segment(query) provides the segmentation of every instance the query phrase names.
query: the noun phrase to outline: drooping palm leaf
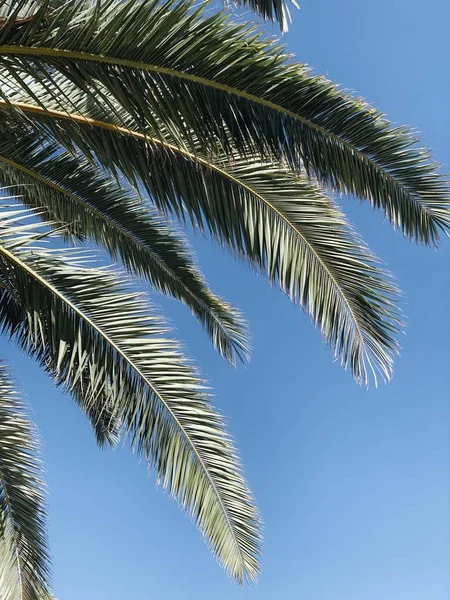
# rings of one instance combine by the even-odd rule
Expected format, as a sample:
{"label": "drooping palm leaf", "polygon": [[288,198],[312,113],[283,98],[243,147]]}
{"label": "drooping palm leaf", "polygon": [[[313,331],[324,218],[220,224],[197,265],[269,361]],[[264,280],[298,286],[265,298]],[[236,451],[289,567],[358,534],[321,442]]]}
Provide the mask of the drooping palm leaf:
{"label": "drooping palm leaf", "polygon": [[[354,193],[382,208],[395,226],[414,239],[432,243],[449,222],[447,189],[427,154],[416,149],[409,133],[391,128],[376,112],[285,58],[281,50],[221,16],[207,17],[191,3],[122,1],[74,2],[45,2],[31,20],[19,24],[20,1],[0,31],[1,107],[16,120],[36,128],[45,144],[63,144],[78,157],[80,150],[95,164],[146,188],[161,209],[192,220],[259,267],[308,310],[337,354],[360,381],[367,381],[371,369],[389,377],[398,316],[391,298],[393,291],[366,248],[348,228],[340,212],[316,184],[315,179],[337,190]],[[136,296],[124,291],[114,272],[91,270],[54,252],[22,246],[36,234],[10,218],[0,249],[1,319],[4,327],[74,395],[104,437],[113,436],[122,424],[172,492],[197,519],[222,562],[238,580],[256,575],[258,546],[256,515],[234,462],[234,453],[193,371],[183,361],[173,344],[165,339],[164,328]],[[57,216],[56,193],[67,187],[58,174],[55,178],[49,209]],[[11,159],[6,172],[25,175]],[[69,192],[87,202],[78,188]],[[121,251],[116,239],[112,253]]]}
{"label": "drooping palm leaf", "polygon": [[66,223],[72,232],[94,241],[106,248],[114,260],[121,260],[130,271],[149,281],[156,290],[182,301],[189,307],[206,329],[216,349],[234,365],[237,357],[243,359],[248,355],[245,324],[239,311],[213,294],[196,266],[186,241],[174,231],[158,211],[143,203],[138,197],[109,179],[79,154],[74,156],[62,151],[60,145],[39,138],[34,130],[18,126],[10,119],[3,119],[0,128],[2,135],[2,146],[0,152],[0,177],[5,184],[11,184],[29,206],[40,208],[44,216],[58,223]]}
{"label": "drooping palm leaf", "polygon": [[[204,385],[180,353],[176,343],[167,338],[167,328],[141,295],[128,291],[124,280],[115,271],[84,266],[86,255],[13,243],[21,228],[9,213],[4,219],[0,243],[0,279],[5,282],[0,307],[0,317],[4,326],[25,349],[41,361],[57,382],[82,401],[84,406],[110,407],[114,416],[120,418],[135,448],[146,457],[162,483],[196,521],[216,555],[231,575],[241,582],[247,578],[254,579],[258,572],[259,539],[257,514],[243,478],[232,442],[224,430],[222,420],[214,411]],[[18,305],[26,318],[17,319],[11,305]]]}
{"label": "drooping palm leaf", "polygon": [[[22,246],[49,236],[51,224],[50,222],[43,232],[43,225],[34,218],[30,220],[30,216],[36,217],[40,213],[18,208],[16,204],[9,207],[3,198],[1,205],[0,219],[2,243],[11,249]],[[71,390],[93,427],[99,446],[115,446],[120,439],[121,429],[121,421],[118,415],[114,413],[110,402],[100,400],[96,402],[86,402],[82,391],[88,384],[81,381],[79,387]],[[24,305],[17,300],[13,290],[8,288],[9,282],[6,273],[2,281],[0,301],[0,327],[1,331],[11,337],[15,337],[24,350],[29,351],[33,338],[32,333],[29,329],[29,316]],[[33,351],[40,360],[42,366],[52,374],[54,369],[47,359],[45,346],[34,344]]]}
{"label": "drooping palm leaf", "polygon": [[[371,375],[376,379],[377,370],[386,380],[392,375],[392,354],[396,349],[394,334],[400,322],[393,301],[395,290],[377,266],[374,257],[348,227],[341,213],[334,204],[312,181],[262,161],[249,153],[246,159],[237,154],[234,161],[216,156],[202,157],[199,145],[193,154],[158,138],[120,134],[113,128],[92,127],[90,122],[61,118],[55,119],[38,115],[40,126],[66,144],[73,143],[92,152],[104,167],[122,172],[133,182],[142,182],[157,205],[163,210],[184,218],[189,217],[195,226],[209,229],[215,237],[268,274],[270,280],[278,283],[287,294],[306,309],[344,365],[350,367],[356,380],[367,384]],[[130,163],[128,156],[134,156],[135,160]]]}
{"label": "drooping palm leaf", "polygon": [[49,562],[46,535],[46,523],[41,465],[37,455],[38,442],[35,430],[28,420],[23,404],[14,388],[4,363],[0,361],[0,597],[4,600],[41,600],[50,598],[49,585]]}
{"label": "drooping palm leaf", "polygon": [[[21,70],[51,86],[55,70],[62,73],[80,88],[89,91],[92,101],[105,102],[104,90],[132,116],[139,131],[155,126],[155,117],[170,131],[189,142],[189,131],[193,131],[203,148],[228,148],[228,135],[232,136],[234,144],[251,144],[263,154],[287,158],[295,169],[301,167],[335,189],[370,200],[374,206],[382,208],[392,223],[411,238],[435,244],[440,229],[448,227],[448,189],[427,152],[416,147],[414,137],[405,128],[394,128],[375,110],[359,99],[351,97],[323,78],[313,76],[304,66],[291,62],[280,47],[251,33],[247,26],[237,25],[225,15],[206,16],[202,8],[195,10],[189,1],[163,3],[137,1],[88,3],[77,0],[66,4],[50,16],[42,9],[42,19],[17,27],[6,28],[0,32],[0,62],[14,77]],[[63,98],[65,89],[59,88],[58,95]]]}

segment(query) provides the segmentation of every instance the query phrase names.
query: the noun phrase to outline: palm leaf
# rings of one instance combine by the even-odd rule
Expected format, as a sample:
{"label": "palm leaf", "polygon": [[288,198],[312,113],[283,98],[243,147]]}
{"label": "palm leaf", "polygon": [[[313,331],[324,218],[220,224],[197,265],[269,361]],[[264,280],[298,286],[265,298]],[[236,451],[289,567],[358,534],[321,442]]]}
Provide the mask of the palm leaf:
{"label": "palm leaf", "polygon": [[[243,478],[233,445],[223,426],[222,420],[214,411],[203,383],[181,354],[176,343],[167,338],[167,328],[141,295],[127,290],[126,283],[118,273],[105,268],[93,268],[83,264],[91,258],[85,253],[45,249],[27,244],[20,225],[10,214],[3,219],[0,252],[0,279],[5,282],[0,307],[0,319],[18,342],[45,365],[57,382],[87,405],[106,406],[122,421],[134,447],[147,459],[162,483],[196,521],[214,552],[230,574],[240,582],[255,578],[258,572],[259,539],[257,514]],[[19,305],[27,318],[14,320],[14,310],[5,311],[4,306]],[[22,245],[15,242],[22,235]]]}
{"label": "palm leaf", "polygon": [[[287,32],[291,17],[288,3],[283,0],[237,0],[232,3],[243,8],[247,7],[267,21],[278,22],[282,32]],[[298,8],[297,0],[291,0],[291,4],[297,8]]]}
{"label": "palm leaf", "polygon": [[[0,4],[0,26],[5,26],[9,20],[11,28],[19,27],[37,20],[43,12],[47,18],[55,10],[63,4],[65,0],[16,0],[17,7],[14,12],[11,9],[11,0],[3,0],[3,6]],[[278,22],[282,31],[287,31],[290,20],[290,12],[287,3],[283,0],[233,0],[233,6],[248,7],[265,20],[269,21]],[[291,0],[291,4],[298,8],[296,0]],[[227,6],[231,4],[228,0],[224,0],[224,4]]]}
{"label": "palm leaf", "polygon": [[[8,206],[2,201],[0,213],[0,222],[3,229],[2,234],[2,242],[12,249],[41,239],[48,238],[51,233],[48,227],[42,232],[43,225],[38,223],[34,219],[30,221],[30,216],[36,217],[40,213],[22,209],[20,209],[15,205]],[[30,345],[33,335],[29,327],[29,315],[23,305],[18,301],[12,288],[8,287],[8,279],[5,275],[1,284],[0,309],[1,314],[0,323],[1,331],[11,337],[15,338],[24,351],[30,351]],[[98,446],[114,446],[119,442],[121,431],[121,420],[113,411],[110,402],[85,402],[83,394],[83,384],[71,390],[75,398],[90,421],[95,433]],[[49,363],[45,347],[35,343],[32,351],[39,360],[43,368],[53,374],[55,367]],[[52,223],[46,224],[51,227]]]}
{"label": "palm leaf", "polygon": [[46,520],[44,504],[44,492],[40,462],[37,456],[38,445],[36,432],[28,420],[23,404],[14,388],[4,363],[0,363],[0,597],[4,600],[40,600],[50,597],[49,587],[49,563],[46,534]]}
{"label": "palm leaf", "polygon": [[[253,265],[264,270],[272,282],[277,282],[288,295],[306,309],[343,364],[350,367],[356,380],[365,383],[378,372],[387,380],[392,374],[392,355],[396,350],[394,335],[400,323],[399,315],[393,303],[396,291],[379,268],[373,255],[348,226],[342,214],[330,199],[310,180],[263,161],[249,153],[247,160],[238,155],[234,161],[225,156],[202,156],[199,144],[193,154],[157,137],[121,133],[115,128],[92,127],[91,122],[81,119],[76,123],[61,116],[57,120],[39,115],[39,125],[63,144],[72,144],[93,153],[103,166],[124,174],[134,183],[142,182],[158,207],[183,219],[188,217],[196,227],[209,229],[218,241],[226,244],[241,256],[248,258]],[[137,159],[130,163],[128,156],[133,156]]]}
{"label": "palm leaf", "polygon": [[98,169],[81,156],[62,152],[59,145],[48,140],[43,140],[32,130],[18,126],[10,119],[3,119],[0,126],[2,130],[2,148],[0,154],[0,177],[4,183],[13,186],[30,207],[39,207],[43,216],[58,223],[66,223],[70,231],[103,246],[115,260],[121,260],[128,270],[149,281],[156,290],[182,301],[191,309],[208,333],[216,349],[234,365],[238,358],[248,357],[246,325],[239,311],[213,294],[196,266],[186,241],[178,235],[157,210],[143,204],[141,200],[100,173]]}
{"label": "palm leaf", "polygon": [[[238,147],[251,145],[265,156],[271,155],[288,160],[294,169],[302,168],[334,189],[370,200],[373,206],[381,208],[393,224],[410,237],[428,243],[436,243],[440,229],[447,229],[449,224],[448,187],[427,152],[415,146],[416,138],[406,129],[392,127],[379,113],[364,102],[341,91],[326,79],[312,75],[307,68],[290,60],[279,46],[252,33],[247,26],[237,25],[225,15],[206,16],[202,8],[194,10],[190,1],[164,3],[130,1],[90,3],[78,1],[68,3],[46,19],[42,8],[42,19],[18,27],[6,28],[0,32],[0,63],[25,91],[27,85],[20,71],[51,88],[55,72],[62,73],[80,89],[89,93],[90,100],[102,104],[113,98],[134,120],[137,131],[155,126],[155,118],[187,144],[192,130],[203,148],[229,149],[229,135]],[[52,92],[68,103],[64,88],[60,87]],[[23,104],[22,110],[37,111]],[[5,96],[4,107],[12,100]]]}

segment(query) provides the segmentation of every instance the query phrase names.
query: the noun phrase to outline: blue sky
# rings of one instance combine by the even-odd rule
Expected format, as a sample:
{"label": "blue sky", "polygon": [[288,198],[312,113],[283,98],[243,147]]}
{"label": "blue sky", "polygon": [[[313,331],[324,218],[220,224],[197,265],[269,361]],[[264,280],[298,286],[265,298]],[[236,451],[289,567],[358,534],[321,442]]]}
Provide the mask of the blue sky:
{"label": "blue sky", "polygon": [[[263,280],[206,241],[194,240],[204,270],[215,290],[243,309],[252,327],[254,352],[250,365],[234,371],[213,353],[204,335],[184,307],[157,299],[167,309],[189,351],[215,387],[217,402],[238,442],[249,480],[265,522],[263,573],[258,587],[241,590],[225,577],[192,524],[146,474],[145,467],[125,448],[112,452],[98,451],[88,425],[76,407],[56,389],[35,365],[2,340],[1,354],[8,357],[27,395],[43,438],[51,518],[50,529],[56,595],[62,600],[187,599],[304,600],[448,600],[450,591],[450,416],[448,363],[450,358],[449,241],[437,252],[410,244],[383,222],[382,216],[350,198],[342,201],[347,213],[376,252],[389,264],[405,294],[402,306],[409,320],[393,382],[376,390],[360,389],[335,361],[304,314]],[[450,165],[450,95],[448,26],[450,11],[448,0],[411,1],[303,0],[285,41],[298,58],[348,88],[353,89],[383,110],[394,121],[419,129],[442,163]]]}

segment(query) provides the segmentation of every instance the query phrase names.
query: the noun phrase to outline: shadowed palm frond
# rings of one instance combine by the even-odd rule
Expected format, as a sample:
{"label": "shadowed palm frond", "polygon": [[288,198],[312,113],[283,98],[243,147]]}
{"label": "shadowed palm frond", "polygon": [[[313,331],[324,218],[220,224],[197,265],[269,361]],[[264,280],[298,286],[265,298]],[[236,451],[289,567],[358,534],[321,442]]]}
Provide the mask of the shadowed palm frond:
{"label": "shadowed palm frond", "polygon": [[47,547],[45,504],[40,460],[37,456],[38,445],[36,432],[28,420],[24,406],[13,385],[4,363],[0,361],[0,597],[4,600],[49,600],[51,596],[49,590],[49,561]]}
{"label": "shadowed palm frond", "polygon": [[74,156],[63,151],[57,143],[39,138],[35,131],[20,126],[9,119],[3,119],[0,128],[2,132],[2,147],[0,151],[0,177],[5,184],[12,185],[29,207],[38,207],[44,217],[58,223],[66,223],[71,232],[103,246],[115,260],[121,260],[128,270],[149,281],[156,290],[184,302],[203,325],[217,350],[233,364],[248,357],[249,350],[245,323],[239,311],[212,293],[198,269],[186,240],[175,231],[157,210],[144,203],[134,194],[109,179],[79,154]]}
{"label": "shadowed palm frond", "polygon": [[224,5],[228,5],[232,4],[243,7],[247,7],[267,21],[277,22],[279,24],[280,28],[283,33],[288,31],[288,27],[291,21],[290,6],[292,4],[295,8],[299,8],[296,0],[291,0],[288,2],[285,0],[235,0],[231,3],[225,0]]}
{"label": "shadowed palm frond", "polygon": [[[25,230],[20,247],[14,240],[27,225],[18,224],[10,210],[3,218],[0,240],[0,280],[5,281],[0,307],[0,318],[4,327],[26,350],[43,364],[57,382],[86,406],[106,406],[121,422],[133,445],[147,460],[161,482],[198,524],[215,554],[230,574],[240,582],[256,578],[258,571],[259,539],[257,514],[241,473],[235,450],[219,416],[215,413],[203,383],[181,354],[176,343],[168,338],[167,327],[148,305],[143,295],[128,291],[126,281],[116,272],[106,268],[94,268],[85,264],[91,255],[76,249],[72,252],[31,246],[34,237]],[[25,318],[18,320],[10,306],[18,305]]]}
{"label": "shadowed palm frond", "polygon": [[[66,4],[48,19],[0,31],[0,63],[28,95],[29,90],[20,72],[44,83],[50,90],[56,72],[63,74],[79,89],[88,92],[91,101],[103,105],[112,99],[134,119],[135,129],[141,132],[155,127],[155,119],[187,145],[192,131],[204,149],[235,151],[235,147],[251,147],[263,155],[288,160],[294,169],[303,169],[334,189],[366,199],[383,210],[394,226],[410,237],[428,243],[436,243],[440,230],[449,227],[449,187],[427,152],[417,147],[415,137],[404,128],[393,128],[379,113],[364,102],[341,91],[326,79],[312,75],[304,66],[290,61],[280,46],[252,34],[247,26],[238,25],[224,15],[206,15],[202,8],[195,10],[189,1],[163,3],[128,0],[124,2],[105,2],[93,4],[77,1]],[[60,86],[51,93],[70,112],[83,112],[78,98],[72,98],[72,87]],[[24,103],[22,110],[36,111]],[[3,106],[12,100],[5,97]]]}

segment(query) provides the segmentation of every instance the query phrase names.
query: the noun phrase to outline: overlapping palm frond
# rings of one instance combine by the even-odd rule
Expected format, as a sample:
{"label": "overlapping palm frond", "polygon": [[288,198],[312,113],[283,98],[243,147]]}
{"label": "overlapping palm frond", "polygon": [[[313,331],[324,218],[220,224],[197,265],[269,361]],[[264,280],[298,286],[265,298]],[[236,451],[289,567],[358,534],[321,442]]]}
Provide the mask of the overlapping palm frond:
{"label": "overlapping palm frond", "polygon": [[0,365],[0,597],[4,600],[49,600],[49,564],[46,534],[46,520],[44,506],[44,490],[42,481],[41,464],[37,454],[38,445],[36,432],[28,420],[24,406],[7,371],[3,361]]}
{"label": "overlapping palm frond", "polygon": [[4,116],[0,125],[2,144],[0,155],[0,175],[3,182],[13,186],[28,206],[39,208],[44,217],[56,222],[59,227],[62,222],[73,233],[103,246],[114,260],[121,260],[129,271],[149,281],[154,289],[183,302],[189,307],[207,331],[216,349],[234,365],[237,358],[243,359],[248,356],[248,343],[245,323],[239,311],[213,294],[198,269],[186,240],[176,232],[157,210],[142,202],[140,198],[104,175],[78,153],[74,155],[62,151],[61,146],[50,140],[42,139],[36,131],[25,127]]}
{"label": "overlapping palm frond", "polygon": [[[44,17],[45,11],[31,24],[6,28],[0,32],[0,64],[15,77],[20,70],[50,86],[56,72],[62,73],[80,89],[88,91],[93,102],[104,103],[113,98],[135,121],[135,130],[155,129],[155,118],[176,137],[188,144],[191,131],[204,149],[231,151],[250,145],[262,155],[288,160],[293,169],[303,169],[334,189],[366,199],[383,210],[393,224],[411,238],[428,243],[436,243],[440,229],[448,229],[448,187],[428,153],[415,145],[415,137],[405,129],[393,127],[379,113],[364,102],[341,91],[326,79],[312,75],[305,66],[290,61],[281,47],[252,33],[247,26],[237,25],[225,15],[207,15],[202,8],[195,10],[190,0],[164,3],[139,1],[87,3],[77,0]],[[58,96],[64,98],[65,89],[59,87]],[[21,110],[36,110],[23,105]]]}
{"label": "overlapping palm frond", "polygon": [[[39,113],[33,117],[48,136],[54,137],[70,148],[83,148],[112,173],[124,173],[133,184],[143,184],[158,207],[181,218],[188,216],[196,227],[209,230],[217,239],[267,273],[270,281],[277,283],[294,300],[305,308],[344,365],[350,367],[356,380],[366,384],[380,372],[384,379],[389,379],[392,371],[392,356],[396,349],[394,335],[401,322],[394,301],[396,291],[386,278],[368,249],[348,226],[339,210],[312,180],[262,160],[248,150],[245,158],[237,151],[232,161],[228,155],[205,155],[198,142],[193,153],[178,147],[161,125],[153,137],[128,130],[124,133],[117,130],[113,113],[93,103],[81,119],[66,118],[64,110],[51,118]],[[37,98],[49,102],[39,85],[32,88]],[[100,123],[110,122],[110,127],[91,126],[91,122]],[[125,117],[119,113],[117,120],[123,121]],[[136,159],[130,163],[129,156]]]}
{"label": "overlapping palm frond", "polygon": [[134,447],[146,458],[162,483],[196,521],[217,557],[231,575],[239,581],[255,578],[258,572],[259,539],[257,514],[241,473],[235,450],[219,416],[214,411],[204,384],[181,354],[176,343],[168,338],[167,328],[142,295],[128,291],[126,282],[116,271],[84,265],[89,255],[80,250],[62,251],[30,245],[36,233],[28,233],[28,223],[18,224],[15,214],[9,210],[3,215],[0,239],[0,280],[3,284],[0,305],[0,318],[4,327],[22,347],[41,362],[59,384],[76,397],[83,407],[108,407],[113,417],[119,418]]}
{"label": "overlapping palm frond", "polygon": [[[296,8],[298,8],[297,0],[291,0],[288,2],[285,0],[235,0],[232,4],[242,7],[247,7],[267,21],[277,22],[282,32],[286,32],[291,21],[290,5],[292,5]],[[225,1],[224,4],[228,5],[232,3]]]}
{"label": "overlapping palm frond", "polygon": [[[216,347],[231,362],[248,351],[241,314],[210,292],[185,242],[165,219],[174,216],[204,231],[261,270],[307,311],[337,356],[359,382],[368,383],[372,375],[389,379],[401,320],[396,305],[396,289],[326,191],[351,193],[381,209],[395,227],[414,240],[434,244],[450,224],[449,189],[431,158],[406,129],[392,127],[377,111],[291,60],[281,47],[223,14],[213,15],[190,0],[44,0],[35,2],[0,0],[0,179],[20,193],[23,203],[38,212],[8,206],[0,211],[0,327],[47,370],[54,380],[73,396],[90,419],[100,444],[114,444],[123,430],[163,483],[195,520],[222,564],[238,582],[257,577],[260,541],[257,512],[243,478],[234,447],[213,407],[203,382],[168,335],[167,328],[143,296],[129,290],[128,279],[115,270],[93,267],[85,250],[44,248],[38,241],[63,225],[69,234],[102,246],[132,274],[144,278],[156,289],[185,303],[200,320]],[[286,17],[284,0],[237,0],[284,26]],[[142,201],[135,189],[149,196],[152,204]],[[0,552],[10,547],[5,536]]]}
{"label": "overlapping palm frond", "polygon": [[[67,0],[13,0],[3,0],[3,5],[0,5],[0,26],[5,24],[8,19],[14,22],[15,27],[31,22],[42,15],[46,16],[50,16],[52,11],[56,10],[66,3],[67,5]],[[298,8],[297,0],[290,0],[289,3],[284,0],[233,0],[232,4],[229,0],[224,0],[224,5],[228,6],[232,5],[250,9],[267,21],[277,22],[283,32],[287,31],[288,26],[291,19],[289,5],[290,4]],[[92,4],[99,0],[86,0]],[[101,0],[106,4],[112,0]],[[15,3],[15,11],[11,10]]]}

